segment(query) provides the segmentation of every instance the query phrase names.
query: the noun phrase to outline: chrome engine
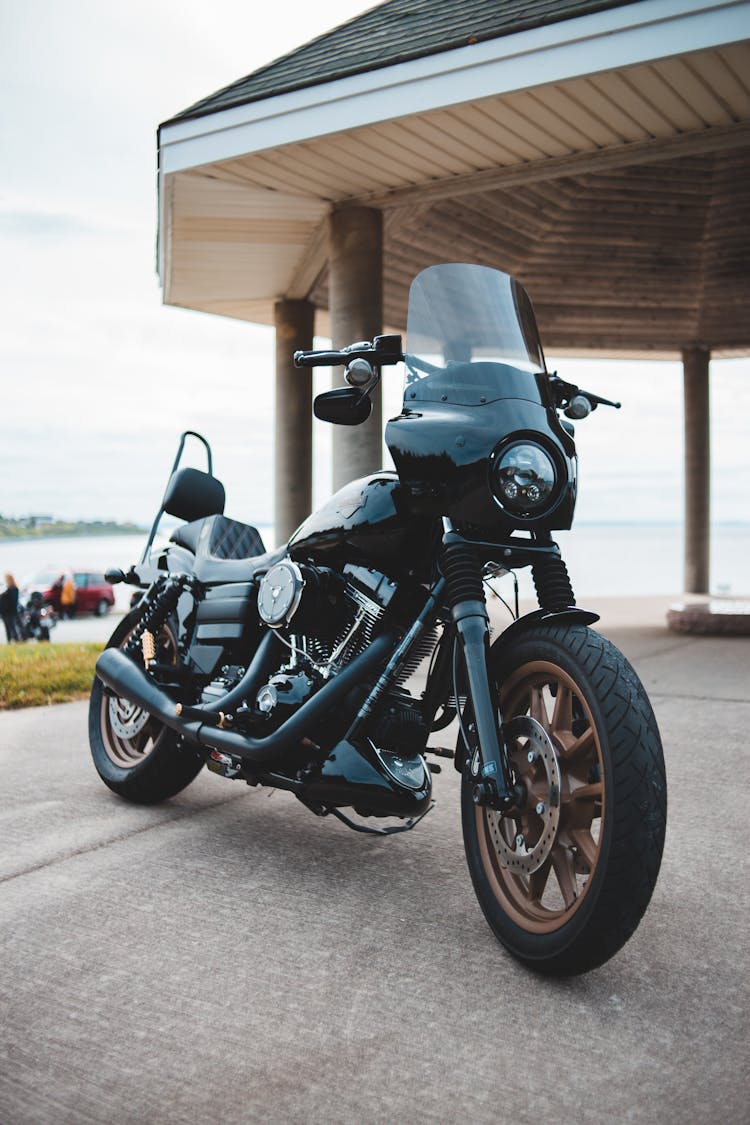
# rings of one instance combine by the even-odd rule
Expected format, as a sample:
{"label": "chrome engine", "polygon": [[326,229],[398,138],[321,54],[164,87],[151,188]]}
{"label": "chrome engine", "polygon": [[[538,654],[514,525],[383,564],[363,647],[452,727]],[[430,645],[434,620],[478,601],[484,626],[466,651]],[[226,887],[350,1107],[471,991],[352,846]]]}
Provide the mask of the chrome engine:
{"label": "chrome engine", "polygon": [[[369,646],[379,623],[397,592],[397,584],[382,573],[349,563],[339,572],[284,560],[269,571],[261,581],[258,596],[258,614],[289,649],[288,658],[260,690],[255,702],[258,712],[275,721],[285,719],[321,686]],[[407,679],[434,647],[437,634],[433,631],[422,639],[398,677],[399,684]]]}

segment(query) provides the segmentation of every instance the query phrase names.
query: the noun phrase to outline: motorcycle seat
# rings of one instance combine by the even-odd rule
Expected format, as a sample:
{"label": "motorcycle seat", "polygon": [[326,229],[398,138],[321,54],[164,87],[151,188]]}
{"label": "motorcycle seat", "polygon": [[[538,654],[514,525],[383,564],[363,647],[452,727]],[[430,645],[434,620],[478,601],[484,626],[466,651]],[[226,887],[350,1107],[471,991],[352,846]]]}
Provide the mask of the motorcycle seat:
{"label": "motorcycle seat", "polygon": [[171,536],[171,541],[195,554],[194,574],[198,580],[209,585],[223,583],[254,581],[255,576],[265,572],[286,554],[286,546],[267,552],[260,534],[254,527],[221,515],[213,515],[179,526]]}
{"label": "motorcycle seat", "polygon": [[218,559],[243,559],[262,554],[265,550],[262,538],[256,528],[221,515],[212,515],[179,526],[170,537],[171,541],[185,548],[195,555],[206,554]]}
{"label": "motorcycle seat", "polygon": [[281,547],[247,559],[220,559],[201,555],[197,556],[194,570],[195,578],[207,585],[253,582],[256,578],[267,572],[274,564],[284,558],[287,552],[286,545]]}

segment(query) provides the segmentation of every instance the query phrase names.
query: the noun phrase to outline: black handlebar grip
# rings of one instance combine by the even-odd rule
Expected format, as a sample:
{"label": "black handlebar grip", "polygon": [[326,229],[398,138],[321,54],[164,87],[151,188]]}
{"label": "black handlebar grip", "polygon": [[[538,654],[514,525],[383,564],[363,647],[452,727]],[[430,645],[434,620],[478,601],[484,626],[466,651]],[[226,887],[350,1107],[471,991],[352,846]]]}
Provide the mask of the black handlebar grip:
{"label": "black handlebar grip", "polygon": [[392,365],[402,361],[401,339],[399,335],[376,336],[372,344],[364,340],[361,344],[353,344],[342,351],[305,351],[299,350],[294,353],[294,362],[297,367],[335,366],[341,365],[345,366],[357,359],[365,359],[373,365],[378,367]]}
{"label": "black handlebar grip", "polygon": [[323,351],[307,352],[299,350],[294,353],[294,363],[296,367],[334,366],[344,364],[348,361],[348,357],[340,352],[334,351]]}

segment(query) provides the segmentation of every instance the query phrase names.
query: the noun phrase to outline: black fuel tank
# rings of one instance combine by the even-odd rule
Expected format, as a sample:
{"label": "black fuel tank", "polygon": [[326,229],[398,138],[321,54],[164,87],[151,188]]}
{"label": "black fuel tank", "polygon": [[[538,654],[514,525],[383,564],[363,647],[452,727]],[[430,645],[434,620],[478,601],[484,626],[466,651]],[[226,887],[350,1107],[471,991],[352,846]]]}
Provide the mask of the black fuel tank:
{"label": "black fuel tank", "polygon": [[384,471],[352,481],[337,492],[319,509],[311,514],[294,533],[289,542],[289,553],[293,559],[315,558],[332,561],[355,561],[387,570],[396,567],[404,551],[409,523],[403,503],[403,490],[396,473]]}

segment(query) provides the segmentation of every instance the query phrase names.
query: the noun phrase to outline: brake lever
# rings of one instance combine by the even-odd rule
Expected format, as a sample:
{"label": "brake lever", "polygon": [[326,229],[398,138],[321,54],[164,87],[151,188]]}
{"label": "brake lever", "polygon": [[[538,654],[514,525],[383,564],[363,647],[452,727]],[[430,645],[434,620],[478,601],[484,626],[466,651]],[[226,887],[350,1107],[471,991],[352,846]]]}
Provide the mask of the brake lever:
{"label": "brake lever", "polygon": [[[585,399],[590,405],[591,410],[595,409],[597,405],[605,405],[617,409],[621,409],[621,403],[609,400],[590,392],[581,389],[576,385],[562,380],[554,373],[549,376],[549,385],[558,408],[565,408],[566,415],[574,399],[578,397]],[[575,413],[568,416],[576,417]]]}
{"label": "brake lever", "polygon": [[621,409],[621,403],[612,401],[601,397],[586,391],[579,392],[591,401],[593,409],[597,404],[602,405],[609,406],[616,409]]}

